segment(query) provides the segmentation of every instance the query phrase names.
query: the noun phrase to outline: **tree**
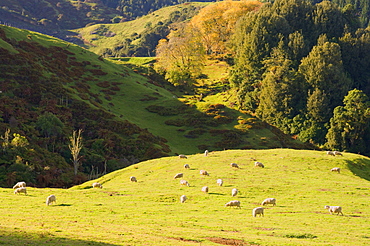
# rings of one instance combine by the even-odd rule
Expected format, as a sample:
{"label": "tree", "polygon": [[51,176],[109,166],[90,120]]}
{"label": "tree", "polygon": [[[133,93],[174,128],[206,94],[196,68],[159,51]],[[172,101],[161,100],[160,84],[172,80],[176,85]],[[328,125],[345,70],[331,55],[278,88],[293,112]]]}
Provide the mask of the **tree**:
{"label": "tree", "polygon": [[291,119],[296,116],[304,106],[305,92],[303,81],[297,72],[292,66],[292,61],[287,58],[288,56],[283,50],[281,46],[280,47],[274,48],[270,59],[266,60],[265,59],[266,69],[261,85],[261,89],[259,97],[260,101],[259,105],[255,113],[263,120],[278,127],[287,127],[282,125],[288,122],[285,118]]}
{"label": "tree", "polygon": [[248,12],[257,10],[263,3],[256,1],[221,1],[207,6],[200,10],[199,14],[198,14],[191,19],[191,24],[199,30],[202,42],[206,49],[207,53],[225,53],[227,50],[227,43],[231,36],[234,32],[236,23],[240,17],[244,15]]}
{"label": "tree", "polygon": [[72,159],[74,167],[74,174],[77,175],[78,169],[80,164],[79,163],[81,157],[79,155],[83,145],[82,144],[82,137],[81,135],[82,131],[83,130],[79,129],[77,135],[75,130],[70,138],[71,145],[70,143],[69,147],[70,151],[71,151]]}
{"label": "tree", "polygon": [[164,71],[166,72],[165,78],[176,86],[191,85],[196,77],[200,75],[205,59],[205,51],[198,37],[195,33],[198,30],[187,27],[182,27],[176,31],[172,31],[168,37],[168,39],[161,39],[156,49],[158,60],[156,69]]}
{"label": "tree", "polygon": [[343,99],[344,106],[339,106],[335,108],[333,116],[330,121],[330,128],[326,136],[328,148],[332,149],[345,150],[352,152],[369,153],[370,149],[369,145],[370,143],[370,139],[368,136],[370,132],[370,102],[368,97],[361,90],[355,89],[348,92],[348,95]]}
{"label": "tree", "polygon": [[4,151],[5,150],[9,147],[10,142],[9,137],[10,133],[10,129],[9,128],[5,131],[4,136],[1,136],[2,141],[2,145]]}
{"label": "tree", "polygon": [[28,145],[29,145],[29,143],[25,136],[23,136],[17,133],[14,133],[13,136],[14,138],[12,139],[10,144],[15,147],[24,147]]}
{"label": "tree", "polygon": [[304,58],[299,66],[299,71],[303,76],[308,85],[308,99],[307,112],[310,118],[324,122],[328,122],[331,116],[331,113],[334,108],[341,103],[342,99],[352,85],[352,81],[348,76],[343,67],[341,56],[341,47],[336,43],[328,41],[326,35],[321,35],[318,40],[318,44],[314,46],[308,56]]}

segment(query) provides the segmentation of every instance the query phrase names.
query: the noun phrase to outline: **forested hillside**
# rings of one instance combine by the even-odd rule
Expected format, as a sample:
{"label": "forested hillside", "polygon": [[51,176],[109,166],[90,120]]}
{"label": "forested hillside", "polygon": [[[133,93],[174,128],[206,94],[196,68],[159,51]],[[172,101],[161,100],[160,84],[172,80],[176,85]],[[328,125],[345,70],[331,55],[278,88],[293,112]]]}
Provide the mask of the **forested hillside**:
{"label": "forested hillside", "polygon": [[229,1],[215,3],[204,8],[185,26],[180,29],[172,30],[166,39],[161,40],[157,49],[157,71],[162,73],[172,83],[177,86],[192,86],[199,82],[204,64],[204,57],[211,56],[227,61],[231,67],[228,81],[231,89],[229,93],[235,93],[239,109],[245,110],[289,134],[294,135],[303,142],[309,142],[325,148],[370,154],[370,111],[369,107],[370,83],[370,33],[368,28],[362,28],[357,14],[352,5],[347,5],[340,9],[336,4],[326,1],[316,4],[301,0],[278,0],[273,3],[258,4],[251,1],[242,3]]}
{"label": "forested hillside", "polygon": [[370,124],[369,98],[370,92],[370,33],[368,28],[360,28],[358,18],[350,5],[341,9],[331,2],[326,1],[313,5],[307,2],[299,0],[279,0],[272,3],[266,4],[257,12],[251,12],[240,20],[233,38],[234,64],[230,80],[232,87],[236,89],[240,107],[254,112],[263,120],[270,123],[291,134],[297,134],[302,141],[309,141],[319,144],[324,144],[330,148],[370,154],[370,140],[369,136]]}

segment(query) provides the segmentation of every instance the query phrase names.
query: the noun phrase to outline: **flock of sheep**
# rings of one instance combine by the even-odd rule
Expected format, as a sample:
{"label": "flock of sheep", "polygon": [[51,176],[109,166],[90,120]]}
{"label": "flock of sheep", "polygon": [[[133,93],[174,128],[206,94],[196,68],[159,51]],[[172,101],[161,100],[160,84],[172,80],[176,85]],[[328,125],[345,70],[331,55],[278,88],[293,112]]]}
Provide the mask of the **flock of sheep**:
{"label": "flock of sheep", "polygon": [[[270,204],[276,206],[276,198],[267,198],[260,204],[263,206],[254,208],[252,212],[253,217],[260,216],[264,216],[264,206]],[[339,215],[339,214],[343,215],[341,206],[329,206],[327,205],[323,207],[328,210],[330,214],[335,214]],[[225,204],[226,207],[234,207],[241,208],[241,202],[238,200],[232,200]],[[342,156],[343,154],[338,151],[327,151],[327,155],[336,156]],[[264,164],[255,160],[255,167],[265,168]],[[190,186],[189,182],[183,179],[181,179],[179,184],[183,185]],[[234,198],[238,194],[238,190],[234,187],[231,194]],[[184,174],[182,173],[177,173],[173,179],[183,178]],[[179,202],[184,203],[187,199],[186,195],[182,195]],[[334,167],[330,171],[340,173],[340,167]],[[208,193],[209,189],[208,186],[203,186],[201,190],[203,192]],[[222,179],[217,179],[216,183],[220,186],[224,185]],[[200,174],[209,176],[209,173],[205,170],[200,170]],[[238,164],[232,163],[229,165],[234,168],[239,168]],[[179,155],[179,159],[187,159],[187,155]],[[189,164],[185,164],[184,166],[185,170],[190,168]],[[208,150],[207,149],[203,155],[208,156]]]}
{"label": "flock of sheep", "polygon": [[[22,181],[21,182],[17,182],[13,187],[14,191],[14,194],[17,194],[24,193],[26,196],[27,194],[26,182]],[[54,202],[55,203],[56,203],[56,199],[55,195],[51,195],[47,197],[46,201],[46,205],[49,205]]]}
{"label": "flock of sheep", "polygon": [[[241,202],[238,200],[233,200],[226,203],[224,207],[234,207],[241,208]],[[253,209],[252,214],[255,218],[258,214],[260,216],[264,216],[264,208],[262,207],[257,207]],[[272,204],[274,207],[276,204],[276,199],[274,198],[267,198],[260,204],[263,206],[268,204]],[[238,189],[234,188],[233,188],[231,192],[232,197],[236,197],[238,193]],[[189,182],[183,179],[181,179],[179,184],[183,185],[190,186]],[[202,192],[208,193],[209,191],[209,187],[204,185],[201,189]],[[182,195],[181,197],[180,195],[180,202],[183,203],[187,200],[187,196],[186,195]],[[210,176],[209,175],[209,173],[205,170],[201,170],[199,171],[200,175]],[[182,173],[179,173],[175,174],[174,179],[182,178],[183,178],[184,174]],[[264,165],[260,162],[256,161],[255,163],[255,167],[259,167],[264,168]],[[221,179],[217,179],[216,182],[219,186],[223,186],[223,180]],[[232,163],[229,165],[233,168],[239,168],[239,165],[236,163]],[[179,157],[181,159],[187,159],[186,155],[181,154]],[[185,164],[184,167],[186,169],[190,169],[190,168],[189,164]],[[208,150],[204,151],[204,156],[208,156]]]}
{"label": "flock of sheep", "polygon": [[[14,194],[18,194],[23,193],[27,195],[26,183],[23,181],[17,183],[13,186]],[[327,205],[323,207],[328,210],[330,214],[334,213],[338,215],[340,214],[343,215],[341,206],[329,206]],[[253,217],[260,216],[264,216],[264,207],[257,207],[252,210]],[[234,207],[241,208],[241,204],[239,200],[232,200],[225,204],[226,207]],[[276,198],[267,198],[260,204],[263,206],[270,204],[276,206]],[[56,199],[55,195],[49,195],[46,200],[46,205],[49,205],[53,203],[56,203]],[[327,155],[336,156],[342,156],[342,153],[335,151],[327,151]],[[103,188],[102,184],[95,182],[92,184],[92,188]],[[186,186],[190,186],[189,182],[183,179],[181,179],[179,184]],[[232,197],[237,196],[239,189],[233,188],[231,192]],[[200,191],[207,193],[209,192],[209,187],[204,185]],[[257,167],[264,168],[264,166],[261,162],[255,161],[254,165]],[[177,173],[173,179],[183,178],[184,174],[182,173]],[[209,173],[205,170],[200,170],[200,175],[209,176]],[[184,203],[187,199],[186,195],[182,195],[179,202]],[[340,173],[340,167],[334,167],[330,171]],[[223,185],[223,179],[217,179],[216,182],[219,186]],[[132,182],[137,182],[137,178],[131,175],[130,180]],[[233,168],[239,168],[238,164],[232,163],[229,165]],[[187,159],[187,155],[179,155],[179,158],[183,159]],[[190,169],[189,164],[185,164],[184,167],[186,169]],[[208,149],[204,153],[205,156],[208,156]]]}

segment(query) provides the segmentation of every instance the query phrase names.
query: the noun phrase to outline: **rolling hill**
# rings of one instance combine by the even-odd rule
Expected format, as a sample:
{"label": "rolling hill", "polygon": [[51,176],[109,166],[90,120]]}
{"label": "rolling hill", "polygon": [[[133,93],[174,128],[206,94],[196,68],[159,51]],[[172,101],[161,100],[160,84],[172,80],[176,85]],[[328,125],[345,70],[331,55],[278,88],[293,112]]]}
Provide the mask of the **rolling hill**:
{"label": "rolling hill", "polygon": [[[311,245],[367,245],[370,213],[368,202],[370,191],[370,158],[349,153],[334,157],[326,155],[323,151],[280,149],[270,150],[233,150],[212,152],[206,157],[202,154],[192,155],[185,159],[174,157],[168,157],[142,162],[69,189],[50,189],[28,188],[28,195],[14,195],[12,189],[0,189],[2,200],[1,211],[2,243],[9,245],[141,245]],[[277,206],[265,205],[265,217],[252,217],[252,209],[259,206],[266,197],[273,197],[277,199]],[[331,215],[324,209],[325,205],[342,205],[344,216]],[[179,172],[185,173],[183,178],[190,183],[190,187],[180,185],[179,180],[172,177]],[[223,205],[231,200],[240,200],[242,209],[228,208]],[[45,206],[45,198],[51,194],[56,194],[57,204],[49,206]],[[92,189],[91,184],[96,181],[103,183],[103,189]],[[264,163],[265,168],[254,168],[254,160]],[[332,167],[341,167],[341,174],[330,172]],[[239,194],[235,197],[231,196],[231,188],[238,188]],[[198,171],[202,169],[208,171],[210,176],[201,176]],[[224,186],[217,186],[216,181],[219,177],[224,180]],[[184,203],[180,203],[179,198],[185,194],[189,199]],[[200,192],[204,185],[209,186],[209,193]],[[232,161],[239,165],[239,170],[229,166]],[[139,182],[130,182],[130,176],[135,176]],[[190,169],[184,169],[184,163],[190,164]]]}
{"label": "rolling hill", "polygon": [[[227,101],[228,95],[214,94],[199,101],[192,96],[183,98],[181,93],[174,88],[148,67],[130,66],[124,61],[105,59],[76,45],[48,36],[33,32],[5,26],[0,26],[1,91],[1,137],[10,128],[10,141],[15,133],[25,137],[29,143],[28,147],[11,146],[1,158],[2,170],[2,184],[8,186],[18,179],[23,179],[38,186],[64,186],[80,182],[86,178],[70,176],[70,152],[68,148],[69,140],[73,130],[82,129],[84,142],[82,165],[80,169],[82,175],[109,172],[139,161],[180,153],[189,154],[202,152],[206,149],[217,150],[236,148],[274,148],[279,147],[302,148],[312,148],[249,115],[238,111],[231,107],[232,103]],[[15,173],[9,176],[9,170]]]}

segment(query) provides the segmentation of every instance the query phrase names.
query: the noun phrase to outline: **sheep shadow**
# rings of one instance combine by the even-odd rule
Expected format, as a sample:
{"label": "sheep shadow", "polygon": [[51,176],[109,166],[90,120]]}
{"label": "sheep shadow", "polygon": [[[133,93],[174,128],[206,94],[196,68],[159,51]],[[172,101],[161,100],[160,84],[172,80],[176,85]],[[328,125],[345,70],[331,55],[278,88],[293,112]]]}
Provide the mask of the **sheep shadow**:
{"label": "sheep shadow", "polygon": [[214,195],[220,195],[224,196],[226,194],[212,192],[210,192],[207,194]]}
{"label": "sheep shadow", "polygon": [[70,204],[65,204],[64,203],[55,205],[56,206],[73,206]]}

